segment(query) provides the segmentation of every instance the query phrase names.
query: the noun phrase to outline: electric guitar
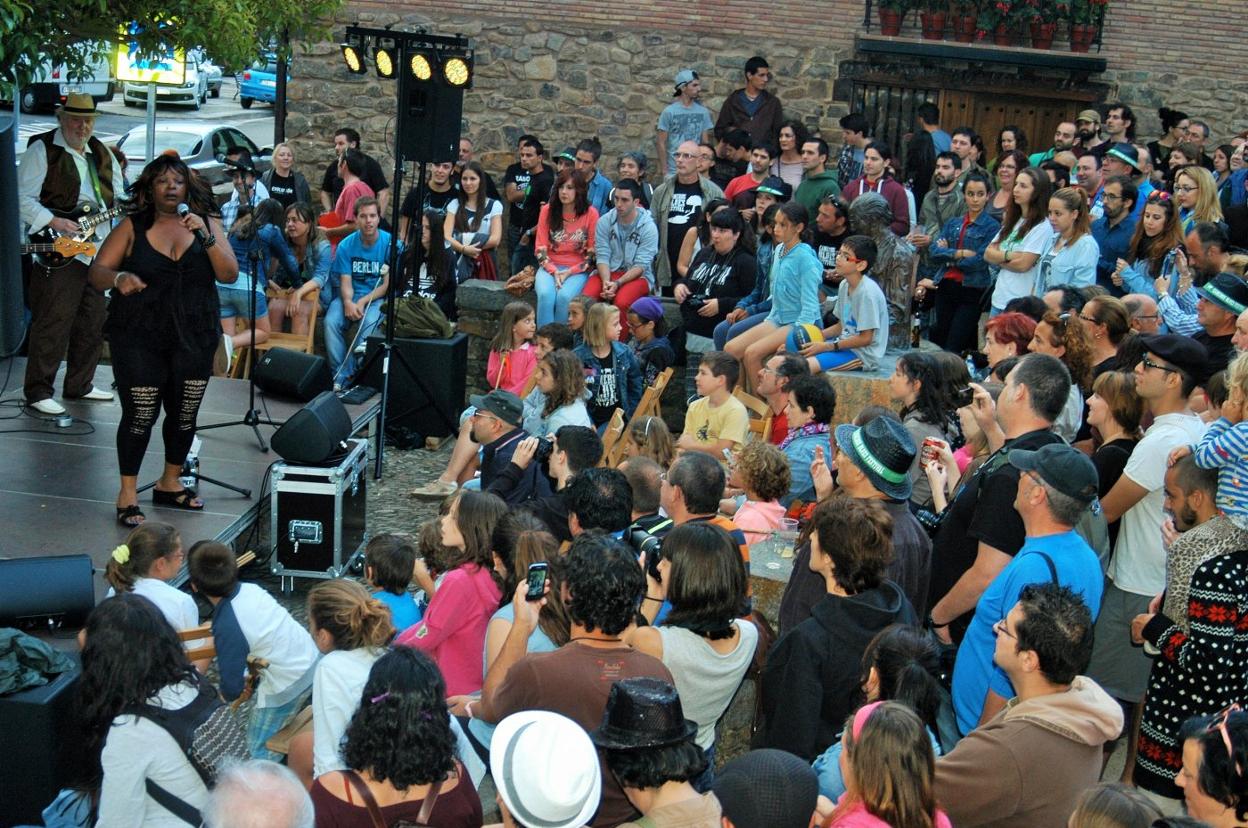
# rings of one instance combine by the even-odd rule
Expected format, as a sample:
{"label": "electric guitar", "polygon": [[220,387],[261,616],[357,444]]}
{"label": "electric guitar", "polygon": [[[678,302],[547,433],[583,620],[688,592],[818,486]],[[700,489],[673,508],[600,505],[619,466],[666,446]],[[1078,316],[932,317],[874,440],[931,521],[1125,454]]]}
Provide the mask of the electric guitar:
{"label": "electric guitar", "polygon": [[79,255],[94,256],[97,248],[93,243],[79,240],[69,236],[58,236],[50,243],[33,243],[21,245],[21,255],[34,254],[54,254],[65,259],[69,259]]}
{"label": "electric guitar", "polygon": [[[31,246],[50,249],[31,250],[39,264],[48,269],[56,269],[64,266],[73,260],[74,255],[66,255],[55,249],[55,243],[60,238],[67,238],[80,243],[86,242],[96,227],[124,214],[124,209],[120,206],[104,210],[89,202],[82,202],[74,210],[69,212],[52,210],[54,216],[69,219],[78,222],[79,232],[71,236],[61,236],[49,226],[29,235]],[[81,251],[85,255],[94,255],[94,246],[91,254]]]}

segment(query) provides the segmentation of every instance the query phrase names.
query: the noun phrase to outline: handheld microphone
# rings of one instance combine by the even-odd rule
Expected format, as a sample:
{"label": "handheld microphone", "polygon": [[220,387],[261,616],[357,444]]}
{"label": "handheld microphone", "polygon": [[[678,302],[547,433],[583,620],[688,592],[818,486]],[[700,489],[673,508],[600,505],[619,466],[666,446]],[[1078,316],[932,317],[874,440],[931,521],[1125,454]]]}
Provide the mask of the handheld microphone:
{"label": "handheld microphone", "polygon": [[[185,203],[180,203],[176,209],[179,218],[185,218],[190,212],[189,206]],[[207,234],[201,229],[195,229],[194,233],[197,239],[202,244],[207,242]]]}

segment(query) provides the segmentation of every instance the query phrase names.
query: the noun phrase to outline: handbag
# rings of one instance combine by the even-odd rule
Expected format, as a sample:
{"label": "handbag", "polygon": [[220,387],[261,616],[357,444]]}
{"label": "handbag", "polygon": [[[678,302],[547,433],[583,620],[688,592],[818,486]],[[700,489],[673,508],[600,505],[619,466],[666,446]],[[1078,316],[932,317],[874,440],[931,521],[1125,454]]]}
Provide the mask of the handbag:
{"label": "handbag", "polygon": [[363,800],[375,828],[433,828],[429,821],[443,783],[440,779],[432,785],[419,810],[416,823],[402,818],[388,825],[384,820],[374,795],[356,771],[348,769],[343,774]]}
{"label": "handbag", "polygon": [[497,270],[495,261],[493,255],[493,251],[485,250],[474,261],[472,278],[490,281],[497,281]]}

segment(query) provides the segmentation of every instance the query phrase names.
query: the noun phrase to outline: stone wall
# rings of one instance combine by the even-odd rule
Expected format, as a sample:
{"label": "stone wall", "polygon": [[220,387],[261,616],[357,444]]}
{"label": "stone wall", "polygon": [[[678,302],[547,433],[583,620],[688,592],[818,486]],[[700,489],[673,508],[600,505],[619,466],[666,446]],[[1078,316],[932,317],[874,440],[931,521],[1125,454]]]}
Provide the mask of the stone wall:
{"label": "stone wall", "polygon": [[[468,334],[467,380],[466,385],[468,395],[488,393],[490,387],[486,380],[486,368],[490,349],[489,345],[497,331],[502,311],[507,303],[516,298],[504,290],[502,282],[475,280],[469,280],[458,286],[456,293],[456,303],[459,315],[456,324],[457,331]],[[536,298],[531,292],[524,299],[536,308]]]}
{"label": "stone wall", "polygon": [[[776,0],[764,7],[748,0],[673,5],[641,0],[626,8],[574,0],[548,0],[537,13],[499,0],[383,0],[352,4],[338,17],[336,32],[348,23],[425,25],[440,33],[460,32],[472,38],[476,49],[476,83],[464,98],[465,122],[489,171],[500,172],[511,160],[518,134],[536,132],[554,150],[592,133],[601,136],[610,164],[623,151],[640,149],[654,157],[654,128],[658,113],[670,102],[672,76],[679,68],[692,67],[702,75],[705,104],[715,113],[729,91],[741,85],[741,66],[753,53],[768,56],[775,78],[771,87],[783,100],[786,111],[839,143],[836,119],[847,110],[847,84],[839,84],[842,62],[855,61],[854,36],[863,29],[863,4],[852,0]],[[1087,79],[1102,101],[1121,99],[1135,107],[1141,140],[1151,140],[1158,132],[1157,106],[1164,103],[1210,121],[1217,140],[1247,126],[1248,88],[1241,69],[1248,52],[1238,26],[1230,25],[1233,10],[1217,0],[1111,0],[1102,54],[1110,61],[1108,71]],[[336,43],[324,43],[295,58],[287,134],[308,161],[323,164],[333,128],[348,123],[363,132],[366,149],[386,161],[393,130],[393,83],[346,72]],[[1021,71],[1016,82],[1019,93],[1054,90],[1052,79]],[[914,34],[918,14],[907,14],[902,34]],[[910,70],[898,68],[898,83],[908,80]]]}

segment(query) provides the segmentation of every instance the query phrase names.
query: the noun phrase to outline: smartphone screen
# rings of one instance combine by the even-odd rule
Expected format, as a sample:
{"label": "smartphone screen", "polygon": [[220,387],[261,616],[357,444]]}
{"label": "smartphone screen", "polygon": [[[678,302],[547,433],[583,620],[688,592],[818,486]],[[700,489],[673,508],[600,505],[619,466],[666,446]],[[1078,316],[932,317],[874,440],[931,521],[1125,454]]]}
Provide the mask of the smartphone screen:
{"label": "smartphone screen", "polygon": [[543,598],[549,563],[543,562],[538,562],[530,565],[527,577],[527,584],[526,601],[536,601]]}

